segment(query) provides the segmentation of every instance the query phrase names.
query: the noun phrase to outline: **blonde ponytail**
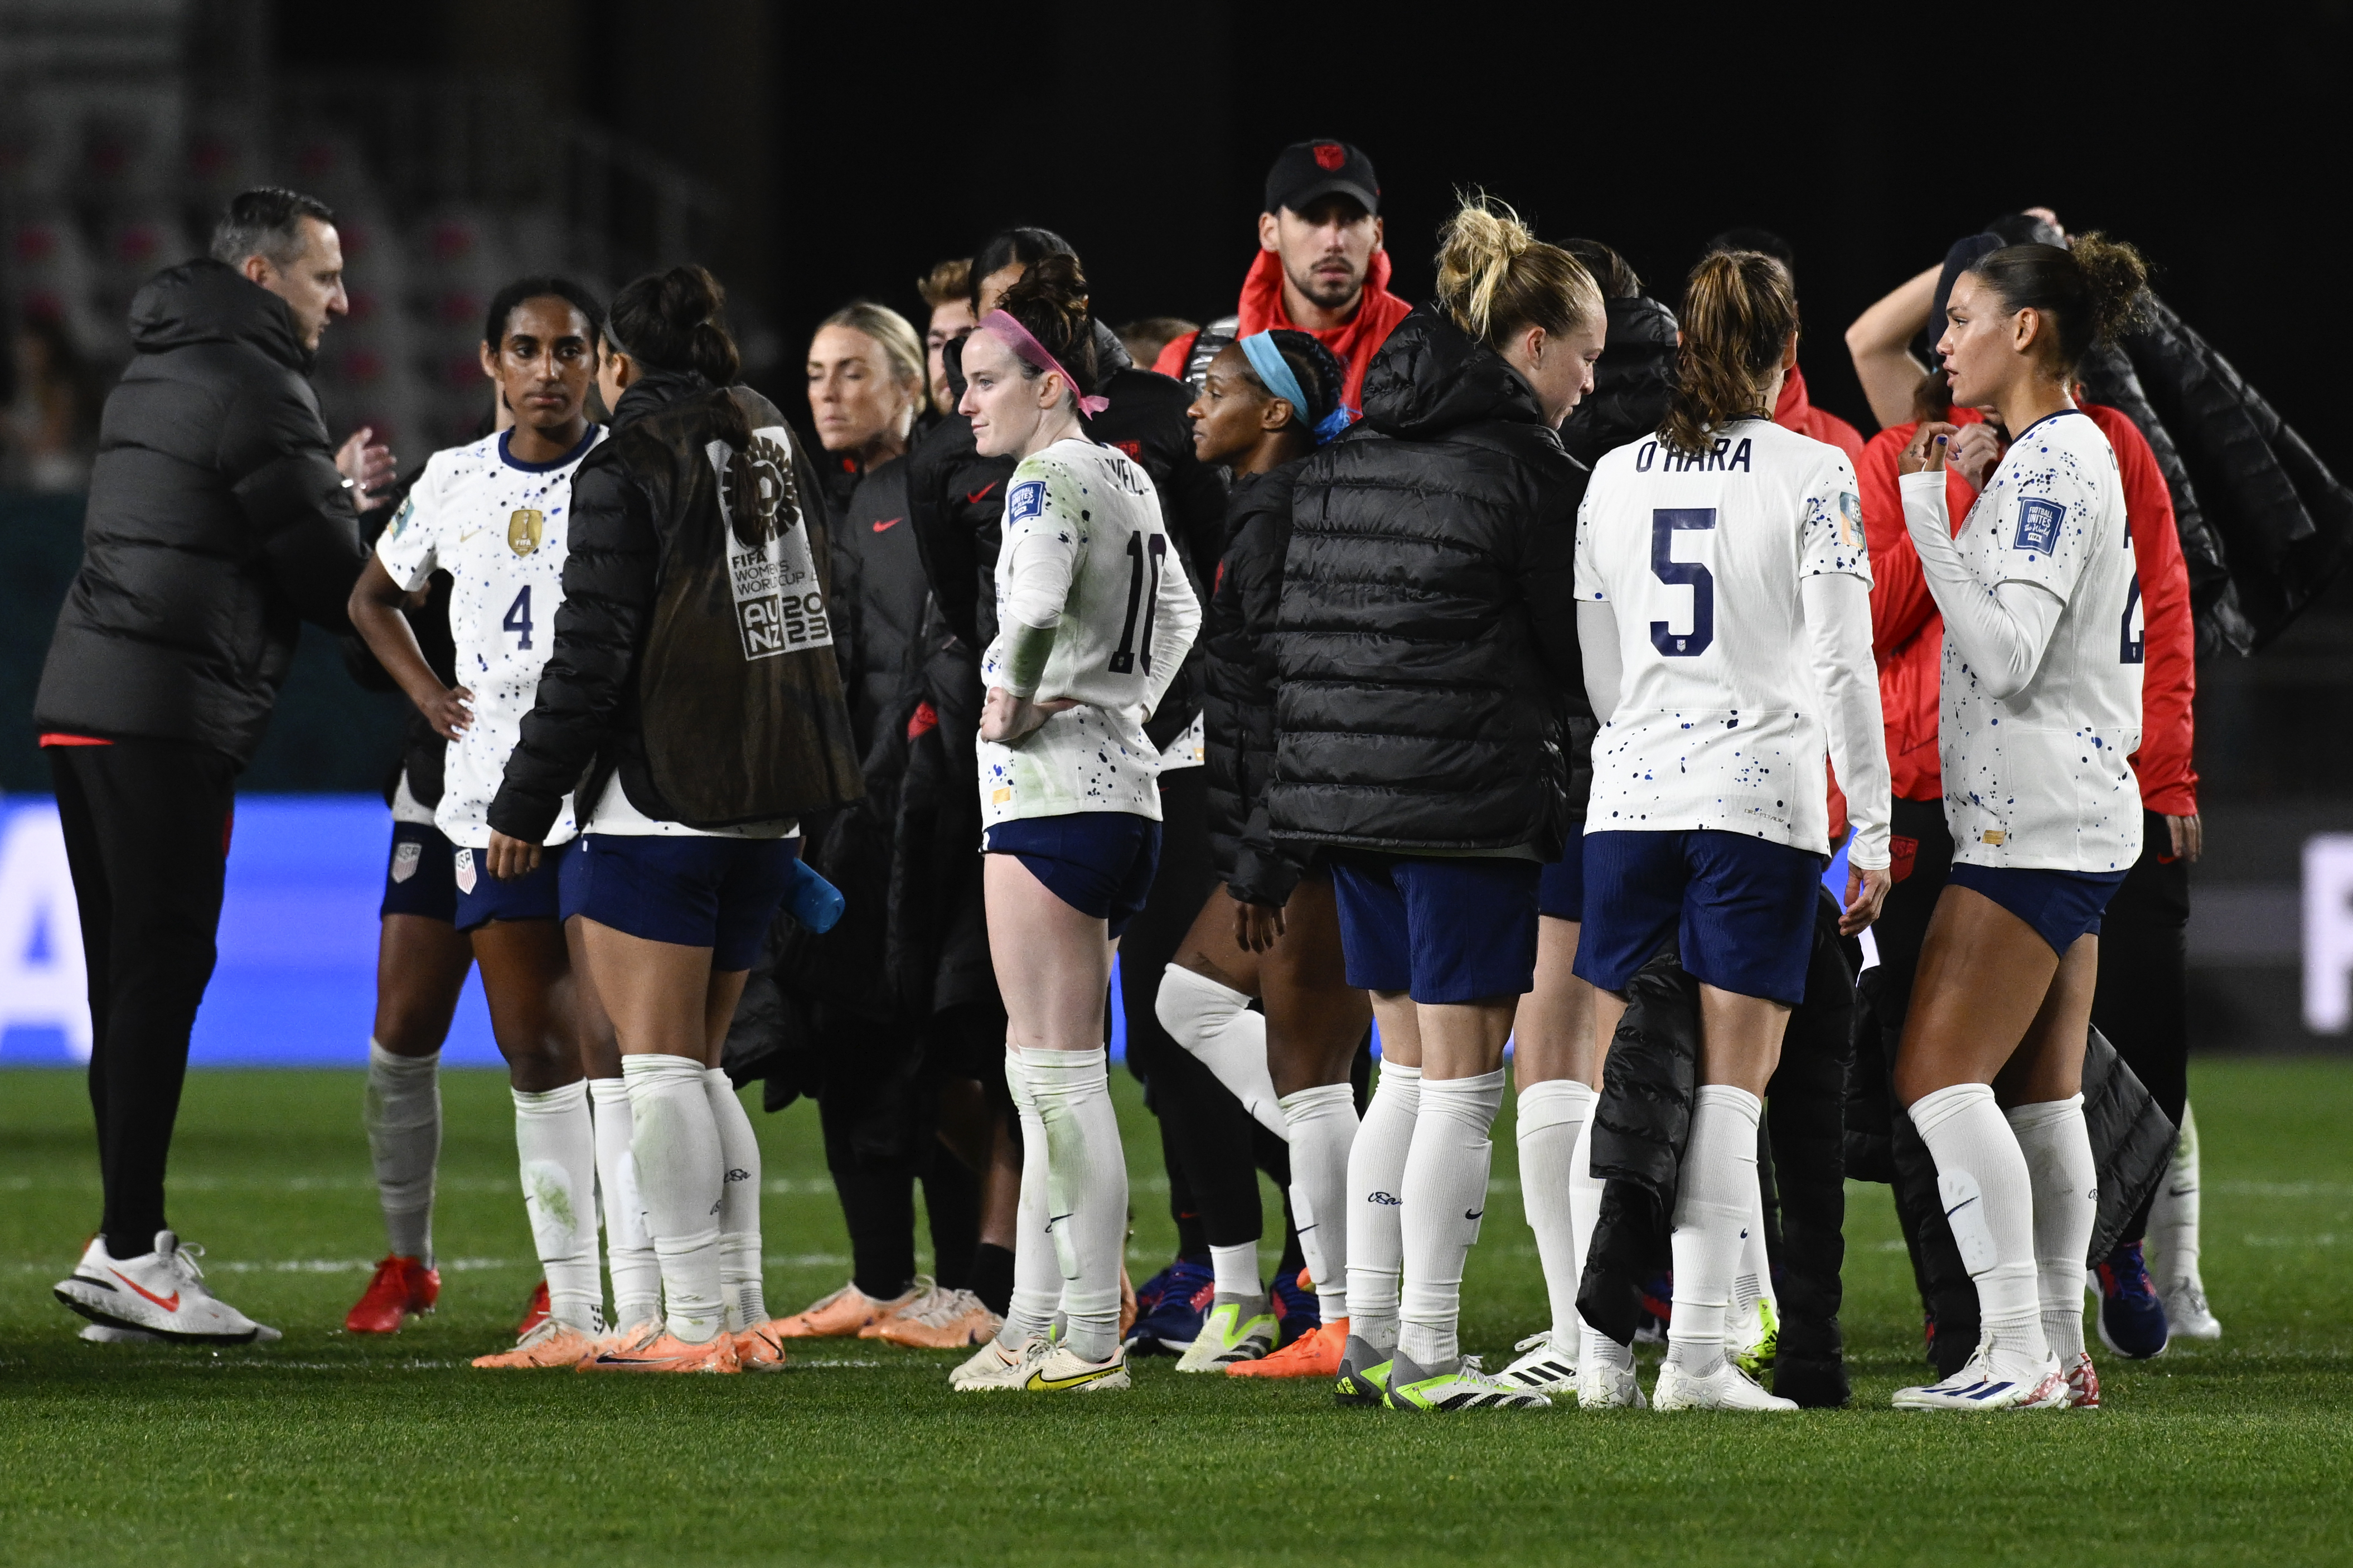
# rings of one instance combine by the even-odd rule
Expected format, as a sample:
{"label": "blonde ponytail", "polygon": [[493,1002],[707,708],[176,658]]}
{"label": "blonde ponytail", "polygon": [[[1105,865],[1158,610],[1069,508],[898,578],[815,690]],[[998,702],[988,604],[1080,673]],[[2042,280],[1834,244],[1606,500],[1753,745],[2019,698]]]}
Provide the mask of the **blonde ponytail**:
{"label": "blonde ponytail", "polygon": [[1499,352],[1511,337],[1533,325],[1559,335],[1603,315],[1601,290],[1580,262],[1567,251],[1538,240],[1510,206],[1474,191],[1461,195],[1458,210],[1442,231],[1437,259],[1437,301],[1463,332]]}

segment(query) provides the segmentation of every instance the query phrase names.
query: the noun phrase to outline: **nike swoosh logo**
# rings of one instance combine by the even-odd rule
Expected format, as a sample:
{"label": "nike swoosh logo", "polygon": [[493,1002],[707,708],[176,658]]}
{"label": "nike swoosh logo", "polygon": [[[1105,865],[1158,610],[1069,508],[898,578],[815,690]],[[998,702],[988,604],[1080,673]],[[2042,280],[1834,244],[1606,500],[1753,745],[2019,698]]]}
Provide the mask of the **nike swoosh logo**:
{"label": "nike swoosh logo", "polygon": [[893,518],[889,520],[878,521],[871,524],[872,531],[878,533],[887,531],[903,519]]}
{"label": "nike swoosh logo", "polygon": [[1465,1215],[1466,1221],[1476,1221],[1483,1215],[1483,1209],[1477,1211],[1466,1211]]}
{"label": "nike swoosh logo", "polygon": [[1948,1220],[1962,1208],[1978,1201],[1975,1196],[1964,1200],[1945,1212]]}
{"label": "nike swoosh logo", "polygon": [[996,488],[997,481],[992,481],[978,490],[967,493],[966,498],[968,503],[976,504]]}
{"label": "nike swoosh logo", "polygon": [[1114,1364],[1066,1378],[1049,1379],[1041,1373],[1033,1373],[1026,1384],[1029,1390],[1056,1390],[1074,1387],[1106,1377],[1119,1368]]}
{"label": "nike swoosh logo", "polygon": [[159,1296],[146,1289],[117,1270],[109,1270],[127,1287],[136,1294],[168,1311],[175,1311],[180,1304],[181,1295],[176,1290],[168,1298]]}

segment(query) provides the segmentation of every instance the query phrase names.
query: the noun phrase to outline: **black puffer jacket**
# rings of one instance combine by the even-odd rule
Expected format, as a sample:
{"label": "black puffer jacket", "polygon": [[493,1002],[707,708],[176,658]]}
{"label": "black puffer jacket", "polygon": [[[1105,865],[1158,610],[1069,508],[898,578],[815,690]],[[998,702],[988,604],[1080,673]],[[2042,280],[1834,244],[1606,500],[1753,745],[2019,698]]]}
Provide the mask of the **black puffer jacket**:
{"label": "black puffer jacket", "polygon": [[307,373],[312,363],[284,302],[221,263],[198,259],[162,271],[137,293],[130,317],[136,356],[105,405],[85,522],[83,560],[58,617],[35,706],[37,728],[112,738],[159,738],[200,742],[246,763],[259,744],[305,619],[334,632],[349,631],[345,605],[365,555]]}
{"label": "black puffer jacket", "polygon": [[908,460],[902,458],[873,468],[861,479],[832,532],[836,575],[830,600],[845,687],[862,758],[871,754],[905,685],[908,658],[923,616],[927,587],[913,529],[908,522]]}
{"label": "black puffer jacket", "polygon": [[1235,480],[1228,504],[1229,542],[1218,564],[1200,642],[1204,665],[1208,822],[1213,867],[1237,900],[1282,907],[1302,875],[1303,855],[1272,842],[1264,797],[1274,758],[1276,670],[1274,642],[1291,525],[1291,489],[1298,469],[1295,463]]}
{"label": "black puffer jacket", "polygon": [[1267,804],[1275,838],[1401,853],[1530,848],[1546,860],[1557,857],[1570,826],[1567,719],[1586,709],[1573,605],[1573,532],[1588,470],[1563,449],[1524,380],[1501,358],[1425,304],[1399,323],[1366,377],[1364,421],[1299,465],[1278,632],[1277,756]]}
{"label": "black puffer jacket", "polygon": [[1678,321],[1664,303],[1642,294],[1609,300],[1606,303],[1608,324],[1604,352],[1594,368],[1595,386],[1562,426],[1559,434],[1566,450],[1589,468],[1609,450],[1655,432],[1665,416],[1676,363]]}

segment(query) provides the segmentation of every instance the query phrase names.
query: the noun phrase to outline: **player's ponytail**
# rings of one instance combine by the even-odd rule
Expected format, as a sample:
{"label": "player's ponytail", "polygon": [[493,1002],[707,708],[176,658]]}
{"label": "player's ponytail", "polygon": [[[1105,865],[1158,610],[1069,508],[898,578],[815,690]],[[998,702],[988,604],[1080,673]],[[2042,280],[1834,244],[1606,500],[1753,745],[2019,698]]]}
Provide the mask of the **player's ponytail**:
{"label": "player's ponytail", "polygon": [[1461,195],[1457,212],[1442,231],[1437,258],[1437,301],[1459,329],[1498,353],[1513,337],[1535,326],[1556,337],[1604,316],[1601,290],[1577,258],[1560,247],[1538,240],[1510,206],[1474,192]]}
{"label": "player's ponytail", "polygon": [[2094,233],[2075,236],[2068,248],[2036,243],[2010,246],[1989,252],[1968,268],[2001,301],[2008,313],[2031,308],[2052,326],[2051,371],[2066,378],[2096,344],[2118,338],[2137,326],[2147,309],[2148,269],[2136,247]]}
{"label": "player's ponytail", "polygon": [[1799,321],[1793,283],[1788,269],[1776,258],[1757,251],[1717,251],[1704,258],[1690,275],[1680,314],[1682,339],[1668,410],[1659,432],[1662,441],[1674,450],[1697,456],[1709,450],[1715,431],[1737,419],[1770,416],[1764,394]]}
{"label": "player's ponytail", "polygon": [[733,384],[740,375],[740,354],[723,322],[724,289],[707,269],[691,264],[641,276],[622,288],[611,304],[607,335],[609,342],[648,370],[696,374],[722,386]]}

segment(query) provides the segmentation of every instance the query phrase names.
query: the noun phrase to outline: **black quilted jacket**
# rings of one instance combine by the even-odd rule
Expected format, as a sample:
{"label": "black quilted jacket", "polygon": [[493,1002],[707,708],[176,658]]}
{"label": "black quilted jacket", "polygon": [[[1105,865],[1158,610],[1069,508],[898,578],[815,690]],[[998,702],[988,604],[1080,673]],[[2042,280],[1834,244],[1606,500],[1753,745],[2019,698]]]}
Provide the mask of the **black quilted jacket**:
{"label": "black quilted jacket", "polygon": [[160,272],[133,299],[130,322],[136,356],[105,403],[84,528],[84,556],[57,623],[35,705],[38,729],[111,737],[195,741],[246,763],[260,742],[305,619],[334,632],[349,631],[345,605],[365,553],[307,374],[311,363],[284,302],[221,263],[197,259]]}
{"label": "black quilted jacket", "polygon": [[1654,433],[1664,417],[1676,364],[1678,322],[1668,306],[1645,295],[1609,299],[1606,303],[1608,324],[1604,353],[1595,367],[1595,386],[1560,428],[1562,442],[1570,454],[1589,467],[1610,449]]}
{"label": "black quilted jacket", "polygon": [[1289,463],[1265,474],[1238,478],[1229,495],[1227,520],[1231,534],[1218,565],[1200,643],[1204,665],[1208,829],[1213,867],[1237,900],[1282,907],[1301,876],[1304,856],[1274,844],[1268,831],[1265,794],[1275,749],[1274,709],[1277,677],[1273,641],[1291,528],[1290,495],[1298,465]]}
{"label": "black quilted jacket", "polygon": [[1574,522],[1588,473],[1542,422],[1533,393],[1505,362],[1426,304],[1402,321],[1375,359],[1365,384],[1365,418],[1350,433],[1302,461],[1294,486],[1277,638],[1277,751],[1267,805],[1274,838],[1407,854],[1527,848],[1553,859],[1571,829],[1567,720],[1586,710],[1573,606]]}

